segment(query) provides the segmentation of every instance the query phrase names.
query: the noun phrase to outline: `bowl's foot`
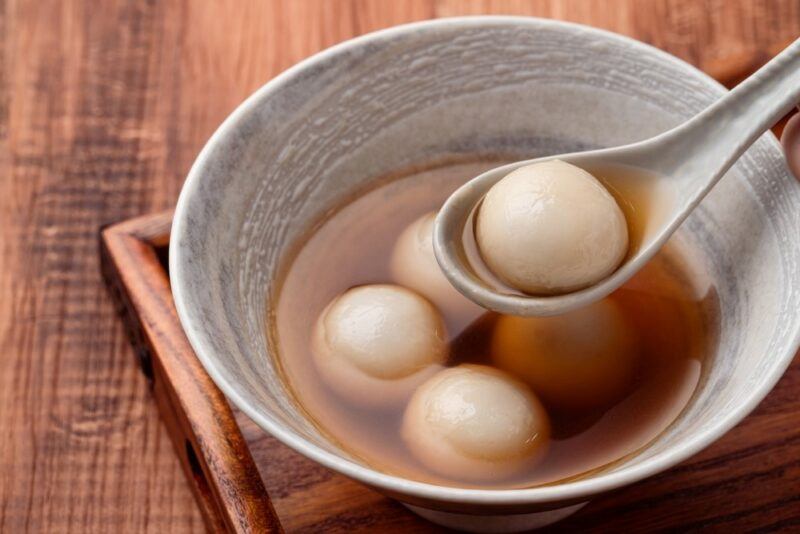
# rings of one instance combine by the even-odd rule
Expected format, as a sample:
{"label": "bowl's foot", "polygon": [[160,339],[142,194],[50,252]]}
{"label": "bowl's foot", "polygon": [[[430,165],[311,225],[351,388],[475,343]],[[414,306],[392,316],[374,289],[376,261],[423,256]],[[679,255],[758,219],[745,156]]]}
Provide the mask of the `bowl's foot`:
{"label": "bowl's foot", "polygon": [[546,511],[524,514],[502,515],[478,515],[454,513],[433,510],[405,504],[411,511],[432,522],[453,529],[468,532],[491,533],[510,533],[521,532],[541,528],[566,518],[585,506],[588,502],[583,502],[575,505]]}

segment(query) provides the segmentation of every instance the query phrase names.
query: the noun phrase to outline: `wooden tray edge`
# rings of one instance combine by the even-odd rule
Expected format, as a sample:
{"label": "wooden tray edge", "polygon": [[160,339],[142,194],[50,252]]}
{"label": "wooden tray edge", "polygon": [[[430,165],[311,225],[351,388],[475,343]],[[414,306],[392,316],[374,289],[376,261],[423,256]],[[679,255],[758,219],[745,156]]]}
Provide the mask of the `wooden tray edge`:
{"label": "wooden tray edge", "polygon": [[168,276],[158,257],[157,248],[167,247],[173,211],[162,213],[140,217],[108,226],[100,232],[101,270],[134,346],[142,370],[151,382],[153,393],[177,454],[199,506],[209,532],[283,532],[249,449],[227,401],[195,356],[180,324],[173,302]]}

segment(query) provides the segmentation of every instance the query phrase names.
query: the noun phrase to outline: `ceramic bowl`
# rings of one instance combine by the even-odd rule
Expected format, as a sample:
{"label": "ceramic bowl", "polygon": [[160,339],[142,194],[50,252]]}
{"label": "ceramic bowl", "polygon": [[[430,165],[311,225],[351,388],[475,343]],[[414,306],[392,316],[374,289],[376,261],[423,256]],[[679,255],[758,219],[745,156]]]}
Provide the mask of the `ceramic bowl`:
{"label": "ceramic bowl", "polygon": [[790,177],[775,137],[768,133],[758,140],[683,225],[676,238],[692,245],[700,279],[716,290],[721,310],[717,344],[696,393],[677,421],[644,450],[606,469],[574,481],[530,489],[488,490],[443,487],[391,476],[368,467],[324,437],[301,413],[280,378],[274,361],[278,348],[269,328],[277,283],[301,236],[324,213],[376,178],[399,168],[449,158],[500,154],[517,159],[628,143],[657,134],[700,111],[724,93],[722,86],[691,66],[659,50],[618,35],[568,23],[517,17],[472,17],[424,22],[383,30],[342,43],[296,65],[259,89],[222,124],[199,155],[184,185],[175,214],[170,252],[171,283],[179,315],[192,346],[211,376],[229,399],[266,431],[305,456],[402,501],[427,518],[448,525],[479,530],[518,530],[557,520],[595,496],[665,470],[711,444],[750,412],[775,384],[797,351],[800,326],[800,185]]}

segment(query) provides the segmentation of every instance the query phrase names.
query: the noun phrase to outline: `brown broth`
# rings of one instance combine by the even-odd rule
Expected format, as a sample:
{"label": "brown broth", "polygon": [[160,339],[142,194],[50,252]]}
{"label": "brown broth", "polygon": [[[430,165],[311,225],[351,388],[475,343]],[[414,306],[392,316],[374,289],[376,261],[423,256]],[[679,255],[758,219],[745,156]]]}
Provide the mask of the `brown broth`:
{"label": "brown broth", "polygon": [[[610,297],[619,305],[638,339],[636,375],[625,395],[611,405],[575,413],[562,413],[549,408],[553,438],[544,460],[505,479],[481,484],[438,475],[417,461],[404,444],[399,431],[405,405],[389,411],[354,406],[336,395],[320,378],[313,363],[310,346],[311,331],[320,312],[335,296],[354,286],[372,283],[392,283],[389,263],[395,240],[407,225],[426,213],[439,208],[446,197],[465,181],[498,163],[452,164],[414,172],[373,189],[341,207],[311,233],[288,268],[280,291],[272,325],[279,345],[279,363],[297,400],[322,431],[360,460],[384,472],[431,483],[463,487],[508,488],[547,484],[591,473],[640,450],[665,430],[687,405],[701,377],[705,356],[713,349],[717,307],[714,289],[692,263],[689,248],[674,239],[633,279]],[[466,362],[489,363],[489,344],[496,315],[471,307],[470,325],[463,329],[464,320],[444,315],[451,342],[450,365]],[[624,192],[631,236],[642,236],[648,221],[642,211],[652,209],[648,200],[630,188]]]}

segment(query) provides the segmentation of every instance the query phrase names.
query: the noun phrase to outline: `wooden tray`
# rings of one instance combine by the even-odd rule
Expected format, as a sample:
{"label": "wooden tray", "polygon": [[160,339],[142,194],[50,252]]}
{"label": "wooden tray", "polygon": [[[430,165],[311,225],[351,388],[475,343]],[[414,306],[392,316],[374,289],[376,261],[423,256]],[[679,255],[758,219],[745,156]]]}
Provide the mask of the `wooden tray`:
{"label": "wooden tray", "polygon": [[[437,532],[442,530],[423,521],[395,502],[298,455],[260,430],[252,421],[232,407],[201,366],[182,331],[171,296],[166,261],[172,213],[168,212],[137,218],[105,228],[101,234],[102,271],[129,332],[143,373],[150,379],[155,399],[210,532]],[[550,530],[580,531],[651,530],[761,529],[765,531],[800,530],[800,389],[800,362],[795,361],[776,388],[753,414],[711,447],[667,472],[598,499]],[[753,58],[743,58],[738,65],[723,64],[719,76],[730,82],[744,77],[743,72],[753,68]]]}

